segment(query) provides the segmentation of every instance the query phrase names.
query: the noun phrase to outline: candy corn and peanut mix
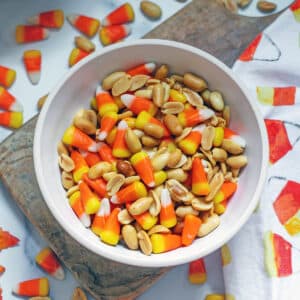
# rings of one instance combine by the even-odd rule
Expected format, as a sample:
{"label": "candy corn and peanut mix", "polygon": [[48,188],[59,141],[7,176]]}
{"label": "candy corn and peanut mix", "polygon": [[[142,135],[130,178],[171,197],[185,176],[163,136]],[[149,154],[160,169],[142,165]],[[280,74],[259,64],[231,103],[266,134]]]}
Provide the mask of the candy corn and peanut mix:
{"label": "candy corn and peanut mix", "polygon": [[66,129],[58,146],[59,162],[62,184],[66,190],[69,203],[73,210],[84,226],[89,228],[105,243],[112,245],[122,242],[130,249],[140,249],[144,254],[161,253],[189,245],[198,237],[203,237],[215,229],[220,223],[220,216],[226,209],[227,203],[237,188],[239,171],[247,164],[247,157],[243,154],[246,144],[244,139],[228,127],[230,118],[230,108],[225,105],[222,95],[219,91],[209,91],[207,82],[202,78],[190,73],[169,75],[168,66],[162,65],[157,68],[155,63],[146,63],[125,71],[117,71],[105,77],[95,93],[95,97],[91,102],[92,109],[82,109],[74,116],[73,123]]}

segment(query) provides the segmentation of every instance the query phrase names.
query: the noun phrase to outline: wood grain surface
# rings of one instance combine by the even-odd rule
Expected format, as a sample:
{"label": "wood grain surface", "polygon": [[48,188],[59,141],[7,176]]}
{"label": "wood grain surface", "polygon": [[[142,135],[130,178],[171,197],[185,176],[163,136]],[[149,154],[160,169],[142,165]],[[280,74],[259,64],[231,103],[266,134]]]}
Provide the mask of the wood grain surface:
{"label": "wood grain surface", "polygon": [[[43,200],[35,177],[33,165],[32,148],[34,132],[37,117],[34,117],[19,130],[6,139],[0,146],[0,177],[16,202],[28,218],[35,226],[39,232],[50,245],[67,267],[81,284],[85,288],[97,299],[105,300],[120,299],[134,299],[158,280],[168,269],[164,268],[157,269],[133,267],[107,260],[92,253],[83,247],[74,240],[60,227],[51,214]],[[250,18],[233,15],[215,2],[211,0],[194,0],[191,4],[149,34],[144,38],[157,38],[181,41],[200,48],[214,55],[225,63],[230,66],[254,37],[276,18],[276,15],[263,18]]]}

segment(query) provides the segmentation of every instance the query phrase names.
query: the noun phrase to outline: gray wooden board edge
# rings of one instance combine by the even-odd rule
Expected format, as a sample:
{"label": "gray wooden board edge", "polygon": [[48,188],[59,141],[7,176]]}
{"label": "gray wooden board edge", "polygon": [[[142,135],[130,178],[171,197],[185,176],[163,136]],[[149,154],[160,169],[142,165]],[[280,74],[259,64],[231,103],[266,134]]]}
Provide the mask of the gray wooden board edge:
{"label": "gray wooden board edge", "polygon": [[[158,280],[168,269],[164,268],[157,269],[145,268],[140,268],[124,265],[102,258],[87,250],[69,236],[54,219],[43,200],[34,174],[32,152],[32,143],[37,117],[34,117],[21,128],[7,138],[0,146],[0,177],[16,202],[24,213],[50,245],[79,282],[97,299],[107,300],[116,299],[134,299]],[[192,3],[153,31],[145,36],[145,38],[159,38],[180,41],[202,49],[212,54],[230,66],[253,38],[277,17],[276,15],[257,19],[233,15],[211,0],[194,0]]]}

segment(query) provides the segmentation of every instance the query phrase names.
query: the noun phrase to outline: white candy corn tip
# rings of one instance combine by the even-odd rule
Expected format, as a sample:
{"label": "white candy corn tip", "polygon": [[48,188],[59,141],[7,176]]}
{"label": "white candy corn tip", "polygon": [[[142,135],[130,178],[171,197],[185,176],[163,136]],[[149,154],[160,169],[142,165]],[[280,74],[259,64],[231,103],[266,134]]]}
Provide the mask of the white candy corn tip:
{"label": "white candy corn tip", "polygon": [[15,104],[14,102],[9,109],[10,111],[19,112],[23,112],[23,106],[20,102],[16,101],[15,100]]}
{"label": "white candy corn tip", "polygon": [[52,275],[53,277],[59,280],[64,280],[65,276],[65,273],[62,267],[60,266]]}
{"label": "white candy corn tip", "polygon": [[192,131],[196,131],[200,133],[204,133],[203,132],[206,127],[206,125],[205,124],[201,124],[197,126],[192,129]]}
{"label": "white candy corn tip", "polygon": [[93,143],[92,145],[88,147],[88,151],[93,152],[97,152],[99,148],[98,143]]}
{"label": "white candy corn tip", "polygon": [[164,208],[165,207],[171,204],[172,201],[171,200],[170,195],[168,189],[164,188],[163,190],[162,188],[161,195],[161,204]]}
{"label": "white candy corn tip", "polygon": [[78,15],[74,14],[70,14],[72,15],[69,15],[66,17],[69,22],[73,25],[74,25],[74,22],[75,24],[77,17],[78,19]]}
{"label": "white candy corn tip", "polygon": [[107,135],[107,133],[105,132],[101,132],[97,135],[97,139],[101,141],[104,141],[106,139]]}
{"label": "white candy corn tip", "polygon": [[115,195],[113,195],[110,200],[111,202],[115,204],[119,204],[118,197]]}
{"label": "white candy corn tip", "polygon": [[104,18],[101,24],[103,25],[101,26],[110,26],[111,24],[111,22],[106,18]]}
{"label": "white candy corn tip", "polygon": [[214,115],[215,115],[214,111],[208,108],[203,108],[205,109],[200,109],[199,112],[199,114],[203,121],[208,119],[212,117]]}
{"label": "white candy corn tip", "polygon": [[91,221],[90,216],[85,213],[80,217],[81,224],[82,223],[86,228],[90,227],[91,223]]}
{"label": "white candy corn tip", "polygon": [[123,94],[120,98],[122,103],[128,108],[130,108],[135,98],[135,96],[130,94]]}
{"label": "white candy corn tip", "polygon": [[20,284],[15,285],[12,289],[12,291],[13,293],[18,295],[20,290]]}
{"label": "white candy corn tip", "polygon": [[153,72],[156,67],[156,64],[152,62],[148,63],[147,64],[146,62],[145,67],[150,73]]}
{"label": "white candy corn tip", "polygon": [[125,120],[121,120],[119,123],[117,128],[121,130],[126,130],[128,127],[128,125]]}
{"label": "white candy corn tip", "polygon": [[38,15],[34,15],[36,16],[29,17],[27,20],[29,24],[38,25],[39,23],[39,16]]}
{"label": "white candy corn tip", "polygon": [[131,27],[129,25],[125,24],[123,25],[124,29],[125,32],[127,36],[128,35],[131,33]]}
{"label": "white candy corn tip", "polygon": [[97,213],[98,216],[106,216],[110,215],[110,204],[109,199],[105,198],[103,198],[101,202],[101,205],[99,211]]}
{"label": "white candy corn tip", "polygon": [[108,92],[104,90],[101,85],[99,85],[96,90],[96,95],[103,93],[107,93]]}
{"label": "white candy corn tip", "polygon": [[50,33],[48,29],[44,28],[43,29],[43,38],[46,39],[48,38]]}
{"label": "white candy corn tip", "polygon": [[246,140],[242,138],[242,137],[238,135],[235,135],[231,137],[230,140],[231,140],[240,146],[244,148],[246,147]]}
{"label": "white candy corn tip", "polygon": [[151,182],[146,185],[151,188],[155,187],[155,182]]}
{"label": "white candy corn tip", "polygon": [[39,81],[41,76],[40,71],[35,71],[28,73],[28,76],[32,84],[37,84]]}

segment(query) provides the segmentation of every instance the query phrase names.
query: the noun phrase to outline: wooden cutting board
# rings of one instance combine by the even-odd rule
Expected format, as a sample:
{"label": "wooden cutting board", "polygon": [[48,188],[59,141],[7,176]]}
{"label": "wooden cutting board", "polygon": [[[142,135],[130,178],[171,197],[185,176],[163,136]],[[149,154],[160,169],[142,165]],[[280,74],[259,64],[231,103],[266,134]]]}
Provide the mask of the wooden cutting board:
{"label": "wooden cutting board", "polygon": [[[118,299],[134,299],[158,280],[169,269],[165,268],[140,268],[121,264],[102,258],[87,250],[70,237],[55,220],[44,202],[36,180],[33,165],[32,148],[34,132],[37,117],[34,117],[20,129],[8,137],[0,146],[0,177],[16,202],[28,218],[80,283],[85,288],[97,299],[105,300]],[[217,4],[212,0],[194,0],[192,3],[145,37],[167,39],[179,41],[201,48],[214,55],[230,67],[235,60],[252,39],[277,17],[275,15],[263,18],[250,18],[233,15]]]}

